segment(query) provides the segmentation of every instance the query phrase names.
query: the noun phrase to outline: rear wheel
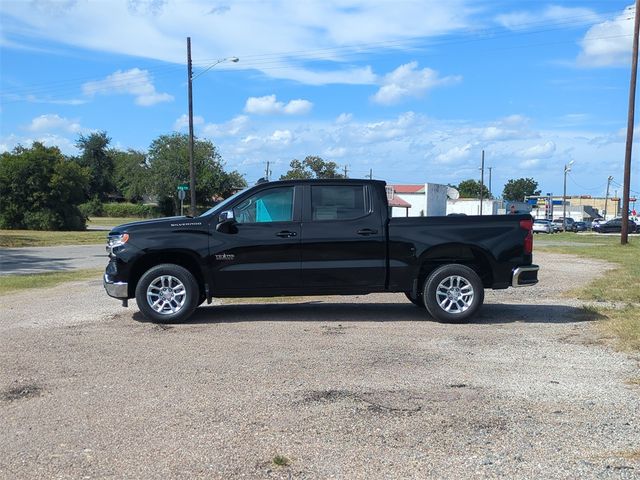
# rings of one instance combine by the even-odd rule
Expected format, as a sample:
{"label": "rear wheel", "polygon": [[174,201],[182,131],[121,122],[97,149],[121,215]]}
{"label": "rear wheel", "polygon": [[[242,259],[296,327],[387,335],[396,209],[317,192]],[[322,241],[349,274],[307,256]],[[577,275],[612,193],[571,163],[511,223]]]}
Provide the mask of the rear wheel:
{"label": "rear wheel", "polygon": [[149,269],[140,279],[136,288],[136,301],[140,310],[144,316],[155,322],[164,323],[180,322],[186,320],[193,312],[198,305],[200,293],[196,279],[187,269],[175,264],[162,264]]}
{"label": "rear wheel", "polygon": [[476,313],[483,303],[484,299],[484,288],[481,280],[474,270],[464,265],[450,264],[439,267],[432,272],[425,283],[422,296],[427,309],[431,316],[440,321],[450,323],[460,323],[465,321]]}

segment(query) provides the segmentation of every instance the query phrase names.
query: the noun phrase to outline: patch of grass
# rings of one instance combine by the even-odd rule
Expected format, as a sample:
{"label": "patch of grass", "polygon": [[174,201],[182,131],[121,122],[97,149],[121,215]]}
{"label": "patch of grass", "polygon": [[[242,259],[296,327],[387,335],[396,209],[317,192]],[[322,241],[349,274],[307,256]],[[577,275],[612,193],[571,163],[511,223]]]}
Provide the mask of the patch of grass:
{"label": "patch of grass", "polygon": [[[560,246],[556,243],[546,246],[544,241],[537,243],[536,250],[577,255],[588,258],[593,258],[619,265],[618,268],[608,271],[601,277],[589,285],[572,294],[581,299],[597,301],[612,301],[628,303],[640,303],[640,289],[638,285],[640,277],[640,237],[631,236],[628,245],[620,245],[620,236],[579,235],[569,233],[556,235],[558,241],[568,244]],[[596,243],[597,249],[592,245]],[[576,245],[576,243],[585,245]]]}
{"label": "patch of grass", "polygon": [[619,349],[627,351],[636,351],[640,350],[640,307],[630,305],[621,309],[601,309],[600,312],[608,318],[598,324],[601,332],[606,338],[614,338]]}
{"label": "patch of grass", "polygon": [[14,248],[17,247],[34,247],[49,246],[72,245],[99,244],[106,244],[106,231],[43,231],[21,230],[0,230],[0,247]]}
{"label": "patch of grass", "polygon": [[611,301],[627,304],[626,308],[592,308],[593,312],[606,317],[599,322],[600,331],[605,338],[614,339],[617,348],[627,351],[640,351],[640,236],[630,236],[628,245],[620,245],[620,236],[577,235],[568,233],[554,236],[552,244],[545,246],[545,241],[538,242],[535,250],[577,255],[582,257],[599,259],[617,265],[617,268],[610,270],[587,286],[571,293],[581,299],[591,301]]}
{"label": "patch of grass", "polygon": [[65,282],[78,281],[96,278],[101,278],[102,269],[81,269],[67,271],[20,275],[6,275],[0,276],[0,296],[19,291],[29,289],[40,289],[55,286]]}
{"label": "patch of grass", "polygon": [[282,467],[290,465],[290,461],[287,457],[280,455],[275,455],[272,460],[272,462],[274,465]]}
{"label": "patch of grass", "polygon": [[145,220],[144,218],[132,217],[90,217],[87,222],[87,226],[118,226],[127,223],[135,222]]}

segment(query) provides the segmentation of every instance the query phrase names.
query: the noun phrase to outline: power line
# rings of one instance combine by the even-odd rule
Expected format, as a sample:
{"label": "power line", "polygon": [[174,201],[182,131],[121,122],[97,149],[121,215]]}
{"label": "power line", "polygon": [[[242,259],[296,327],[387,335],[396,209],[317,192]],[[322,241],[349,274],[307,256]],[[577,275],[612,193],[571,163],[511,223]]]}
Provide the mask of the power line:
{"label": "power line", "polygon": [[[243,69],[253,68],[264,71],[283,70],[293,66],[284,62],[288,60],[327,60],[326,54],[336,54],[345,53],[361,54],[376,48],[428,48],[473,42],[492,40],[506,37],[531,35],[585,25],[584,21],[578,20],[584,18],[593,18],[593,13],[564,18],[563,21],[552,23],[538,21],[514,25],[509,31],[505,32],[506,27],[498,27],[470,32],[465,36],[469,37],[437,41],[429,41],[422,37],[411,37],[405,39],[366,43],[311,50],[303,50],[250,55],[243,55]],[[61,94],[93,81],[104,82],[105,78],[97,80],[93,77],[77,77],[75,78],[41,84],[14,88],[3,88],[4,104],[24,100],[22,99],[7,99],[6,96],[27,96],[48,93]],[[185,67],[179,64],[164,65],[144,67],[139,69],[154,75],[153,79],[169,76]],[[146,83],[148,79],[142,79],[137,82],[126,81],[127,72],[123,72],[125,78],[108,84],[113,88],[136,86]],[[572,43],[574,40],[499,48],[501,49],[525,48],[536,46]],[[211,59],[200,59],[192,64],[202,66],[210,64]],[[631,35],[616,35],[618,36],[594,37],[592,39],[606,39],[626,37]],[[595,14],[601,18],[620,10]],[[533,25],[546,25],[544,29],[528,29]],[[414,43],[421,40],[425,43],[421,45]],[[129,74],[134,78],[140,74]]]}

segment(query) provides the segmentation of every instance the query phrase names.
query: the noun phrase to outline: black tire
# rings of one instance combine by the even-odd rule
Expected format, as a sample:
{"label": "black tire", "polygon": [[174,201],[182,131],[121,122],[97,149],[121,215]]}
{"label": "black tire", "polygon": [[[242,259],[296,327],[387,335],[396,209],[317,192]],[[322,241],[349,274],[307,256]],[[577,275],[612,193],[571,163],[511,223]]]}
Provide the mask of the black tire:
{"label": "black tire", "polygon": [[137,304],[142,314],[151,321],[159,323],[178,323],[187,319],[193,312],[198,305],[200,293],[196,279],[187,269],[175,264],[160,264],[150,269],[142,275],[137,285],[135,294]]}
{"label": "black tire", "polygon": [[484,288],[481,280],[475,271],[465,265],[449,264],[438,268],[431,273],[424,285],[422,294],[425,305],[432,317],[439,321],[449,323],[462,323],[474,315],[482,305],[484,300]]}
{"label": "black tire", "polygon": [[412,292],[405,292],[405,294],[408,300],[416,306],[420,308],[426,308],[423,299],[422,295],[417,295],[419,296],[415,297],[410,293]]}

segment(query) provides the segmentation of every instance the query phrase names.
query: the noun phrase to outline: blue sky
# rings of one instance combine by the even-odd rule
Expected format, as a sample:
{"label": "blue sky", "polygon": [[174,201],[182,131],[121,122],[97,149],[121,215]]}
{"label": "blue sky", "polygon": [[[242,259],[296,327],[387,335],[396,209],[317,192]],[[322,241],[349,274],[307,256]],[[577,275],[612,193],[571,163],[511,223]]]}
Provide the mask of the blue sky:
{"label": "blue sky", "polygon": [[[355,0],[295,1],[47,0],[3,1],[0,5],[1,92],[0,152],[38,140],[74,155],[77,135],[104,129],[118,148],[146,149],[155,137],[174,131],[187,132],[186,36],[191,36],[194,66],[194,110],[196,135],[214,141],[228,167],[242,172],[250,183],[263,175],[267,160],[276,179],[287,170],[290,160],[314,154],[347,167],[350,178],[368,175],[394,183],[455,183],[479,176],[481,151],[485,149],[485,165],[492,168],[492,192],[498,196],[509,178],[534,177],[543,191],[561,194],[564,163],[574,161],[568,180],[568,194],[604,195],[608,175],[614,176],[612,192],[622,183],[634,9],[629,1],[466,1],[375,1]],[[632,169],[632,192],[640,194],[637,144]],[[223,62],[204,72],[214,62],[233,56],[240,58],[238,63]]]}

